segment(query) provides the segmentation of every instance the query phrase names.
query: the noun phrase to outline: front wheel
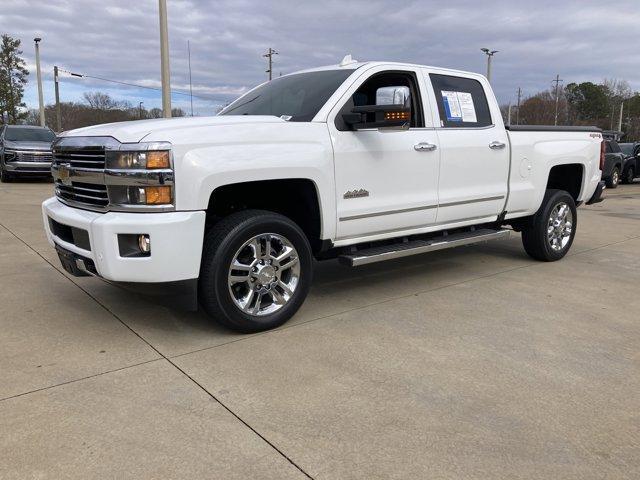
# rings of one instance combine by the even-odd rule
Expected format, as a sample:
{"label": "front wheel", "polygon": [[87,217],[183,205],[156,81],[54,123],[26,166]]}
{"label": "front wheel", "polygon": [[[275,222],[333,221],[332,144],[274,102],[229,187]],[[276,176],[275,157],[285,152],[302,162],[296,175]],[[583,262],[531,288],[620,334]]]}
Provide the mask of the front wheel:
{"label": "front wheel", "polygon": [[304,233],[294,222],[279,214],[257,210],[247,210],[230,215],[211,228],[205,239],[199,283],[199,301],[210,316],[231,329],[242,332],[255,332],[274,328],[284,323],[296,313],[306,297],[311,284],[312,274],[312,257],[310,245]]}
{"label": "front wheel", "polygon": [[542,261],[556,261],[564,257],[572,245],[575,236],[577,221],[577,212],[574,200],[566,191],[558,190],[547,190],[541,206],[533,217],[529,226],[522,230],[522,239],[525,250],[532,258]]}
{"label": "front wheel", "polygon": [[1,166],[0,167],[0,182],[4,183],[8,183],[11,182],[12,178],[8,172]]}
{"label": "front wheel", "polygon": [[625,172],[624,177],[624,183],[629,184],[633,183],[634,181],[635,176],[635,172],[633,167],[629,167]]}

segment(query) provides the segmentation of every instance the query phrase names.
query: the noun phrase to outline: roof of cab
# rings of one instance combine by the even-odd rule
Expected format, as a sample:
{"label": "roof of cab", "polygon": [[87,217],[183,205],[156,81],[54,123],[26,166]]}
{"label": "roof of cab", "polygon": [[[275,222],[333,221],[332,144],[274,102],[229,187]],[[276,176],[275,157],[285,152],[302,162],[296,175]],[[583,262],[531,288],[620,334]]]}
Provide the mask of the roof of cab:
{"label": "roof of cab", "polygon": [[343,63],[301,70],[287,74],[289,75],[301,73],[305,73],[318,71],[337,70],[356,70],[366,65],[371,67],[380,66],[391,66],[417,68],[426,68],[439,71],[445,71],[449,73],[458,74],[481,76],[479,73],[453,69],[443,67],[439,67],[417,64],[397,62],[377,61],[368,61],[362,62],[353,60],[352,62],[344,64]]}

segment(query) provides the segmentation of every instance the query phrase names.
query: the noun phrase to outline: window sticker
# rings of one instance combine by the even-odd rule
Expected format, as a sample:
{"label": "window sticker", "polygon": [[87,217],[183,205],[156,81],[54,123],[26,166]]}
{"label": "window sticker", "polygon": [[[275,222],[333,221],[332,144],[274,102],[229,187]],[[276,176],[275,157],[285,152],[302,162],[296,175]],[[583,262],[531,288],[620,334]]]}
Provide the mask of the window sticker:
{"label": "window sticker", "polygon": [[450,91],[441,91],[447,120],[453,122],[462,122],[477,123],[477,118],[476,111],[471,93]]}
{"label": "window sticker", "polygon": [[457,92],[458,98],[460,104],[460,108],[462,113],[462,121],[464,122],[477,123],[477,118],[475,108],[473,100],[471,93],[463,92]]}
{"label": "window sticker", "polygon": [[449,91],[443,91],[441,92],[444,104],[444,107],[448,122],[449,121],[454,121],[458,122],[463,120],[462,117],[462,113],[458,99],[457,92]]}

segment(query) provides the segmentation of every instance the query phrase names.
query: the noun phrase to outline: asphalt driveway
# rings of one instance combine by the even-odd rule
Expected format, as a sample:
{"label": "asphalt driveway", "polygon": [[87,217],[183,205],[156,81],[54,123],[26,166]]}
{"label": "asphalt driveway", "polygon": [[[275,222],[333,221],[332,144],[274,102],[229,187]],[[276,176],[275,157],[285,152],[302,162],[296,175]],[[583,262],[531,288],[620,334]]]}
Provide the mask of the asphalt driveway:
{"label": "asphalt driveway", "polygon": [[530,260],[523,252],[518,234],[506,241],[451,250],[353,269],[331,262],[319,264],[311,294],[296,318],[278,330],[254,335],[237,335],[223,329],[202,314],[174,311],[96,279],[68,277],[43,235],[40,202],[52,193],[50,182],[0,184],[0,479],[57,478],[375,479],[637,479],[640,473],[640,184],[619,187],[601,204],[579,209],[578,233],[570,256],[551,265]]}

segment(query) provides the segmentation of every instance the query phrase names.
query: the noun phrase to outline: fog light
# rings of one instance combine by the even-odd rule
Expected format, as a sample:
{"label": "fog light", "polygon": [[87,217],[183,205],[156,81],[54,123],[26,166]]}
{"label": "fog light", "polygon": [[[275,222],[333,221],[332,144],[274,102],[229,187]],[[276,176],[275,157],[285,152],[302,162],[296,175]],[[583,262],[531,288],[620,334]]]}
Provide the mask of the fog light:
{"label": "fog light", "polygon": [[145,253],[150,253],[150,236],[147,234],[142,234],[138,236],[138,245],[141,252],[147,254]]}

